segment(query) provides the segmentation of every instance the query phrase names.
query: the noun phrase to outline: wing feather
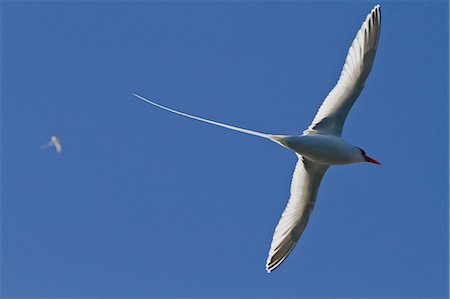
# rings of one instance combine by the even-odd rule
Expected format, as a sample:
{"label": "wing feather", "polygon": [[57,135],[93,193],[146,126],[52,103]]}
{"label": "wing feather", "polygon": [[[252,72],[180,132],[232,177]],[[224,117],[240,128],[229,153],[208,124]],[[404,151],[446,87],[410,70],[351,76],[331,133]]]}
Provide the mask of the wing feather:
{"label": "wing feather", "polygon": [[295,168],[291,184],[291,196],[279,222],[275,229],[266,265],[266,269],[269,273],[279,266],[287,257],[293,249],[303,232],[313,209],[319,186],[324,174],[329,166],[311,161],[299,155],[299,159]]}
{"label": "wing feather", "polygon": [[368,15],[358,32],[348,52],[345,63],[336,86],[330,92],[322,104],[312,122],[304,134],[319,133],[323,133],[332,134],[337,136],[341,136],[344,123],[349,112],[355,101],[361,92],[372,67],[379,39],[381,24],[380,6],[376,5]]}
{"label": "wing feather", "polygon": [[55,148],[57,153],[61,153],[62,151],[62,147],[61,143],[57,142],[59,143],[54,143]]}

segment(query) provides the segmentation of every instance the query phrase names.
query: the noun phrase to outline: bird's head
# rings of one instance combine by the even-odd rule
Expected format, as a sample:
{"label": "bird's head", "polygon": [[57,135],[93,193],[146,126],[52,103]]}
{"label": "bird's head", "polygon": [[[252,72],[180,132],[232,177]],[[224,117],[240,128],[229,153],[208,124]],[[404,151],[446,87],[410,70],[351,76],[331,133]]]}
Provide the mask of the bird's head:
{"label": "bird's head", "polygon": [[362,162],[368,162],[380,165],[382,165],[381,163],[374,159],[366,155],[365,151],[360,148],[359,149],[361,153],[362,158]]}

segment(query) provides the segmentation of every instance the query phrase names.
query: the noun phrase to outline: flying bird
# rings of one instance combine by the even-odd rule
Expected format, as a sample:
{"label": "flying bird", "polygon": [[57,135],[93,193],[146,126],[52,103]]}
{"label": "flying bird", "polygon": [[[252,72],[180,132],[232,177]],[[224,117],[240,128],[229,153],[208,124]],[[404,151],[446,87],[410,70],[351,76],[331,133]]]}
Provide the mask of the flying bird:
{"label": "flying bird", "polygon": [[45,144],[40,148],[44,149],[53,146],[54,146],[57,153],[60,154],[62,151],[62,145],[60,139],[56,136],[52,136],[49,142]]}
{"label": "flying bird", "polygon": [[380,6],[376,5],[367,16],[350,47],[344,65],[337,83],[325,99],[319,109],[312,122],[302,135],[279,135],[263,133],[226,124],[192,115],[172,109],[149,100],[137,94],[132,94],[142,100],[161,109],[186,117],[247,134],[264,138],[272,141],[295,152],[298,159],[292,178],[289,201],[275,229],[266,264],[266,270],[269,274],[284,261],[296,245],[306,226],[315,203],[320,183],[330,165],[342,165],[360,162],[368,162],[381,165],[378,161],[368,156],[364,150],[347,142],[341,137],[344,123],[351,108],[364,86],[372,67],[379,40],[381,20]]}

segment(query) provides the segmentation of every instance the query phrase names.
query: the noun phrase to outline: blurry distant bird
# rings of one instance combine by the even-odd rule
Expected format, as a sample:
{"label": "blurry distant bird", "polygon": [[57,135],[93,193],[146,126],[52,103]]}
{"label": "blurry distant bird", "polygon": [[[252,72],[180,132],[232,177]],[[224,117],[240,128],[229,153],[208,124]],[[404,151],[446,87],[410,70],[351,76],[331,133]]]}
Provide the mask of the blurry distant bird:
{"label": "blurry distant bird", "polygon": [[57,153],[60,154],[62,151],[62,145],[60,139],[56,136],[52,136],[50,141],[42,146],[41,148],[44,149],[53,146],[55,147]]}
{"label": "blurry distant bird", "polygon": [[369,162],[382,165],[377,161],[366,155],[365,151],[358,147],[347,143],[341,136],[345,120],[352,106],[364,87],[367,78],[372,67],[379,39],[381,21],[380,6],[376,5],[366,18],[356,36],[348,52],[345,63],[338,82],[325,99],[309,127],[300,135],[277,135],[262,133],[225,124],[195,116],[166,107],[134,94],[138,98],[159,108],[193,119],[229,129],[268,139],[295,152],[298,158],[291,184],[291,193],[290,198],[274,233],[266,265],[267,272],[273,271],[284,261],[293,249],[305,229],[308,220],[314,206],[320,183],[326,171],[330,165],[341,165],[359,162]]}

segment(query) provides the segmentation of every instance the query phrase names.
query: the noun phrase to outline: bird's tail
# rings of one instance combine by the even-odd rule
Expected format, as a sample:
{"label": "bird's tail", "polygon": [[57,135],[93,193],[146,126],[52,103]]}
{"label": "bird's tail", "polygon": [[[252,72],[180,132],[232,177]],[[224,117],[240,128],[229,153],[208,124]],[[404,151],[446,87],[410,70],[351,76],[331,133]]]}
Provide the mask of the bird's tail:
{"label": "bird's tail", "polygon": [[196,116],[192,115],[179,111],[164,106],[149,100],[137,94],[133,93],[133,95],[142,100],[152,105],[164,110],[186,117],[217,126],[236,131],[247,134],[264,138],[268,139],[277,143],[280,143],[280,138],[282,138],[282,135],[275,135],[263,133],[230,125],[211,120]]}

